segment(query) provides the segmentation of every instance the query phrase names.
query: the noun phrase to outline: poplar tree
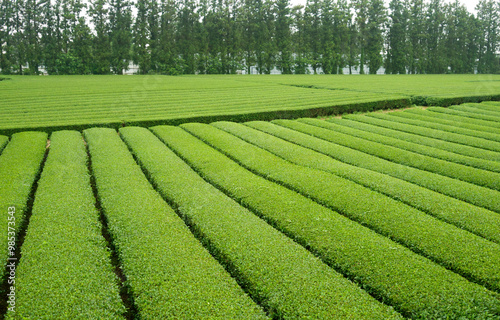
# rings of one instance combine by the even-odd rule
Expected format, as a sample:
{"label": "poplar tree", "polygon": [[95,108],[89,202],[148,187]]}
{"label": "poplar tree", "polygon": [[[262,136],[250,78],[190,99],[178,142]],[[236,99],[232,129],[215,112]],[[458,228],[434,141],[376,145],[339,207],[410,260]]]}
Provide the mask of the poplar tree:
{"label": "poplar tree", "polygon": [[128,69],[130,57],[131,43],[131,32],[132,16],[130,4],[127,0],[111,0],[109,13],[110,33],[110,45],[111,49],[110,64],[112,69],[115,74],[121,74]]}

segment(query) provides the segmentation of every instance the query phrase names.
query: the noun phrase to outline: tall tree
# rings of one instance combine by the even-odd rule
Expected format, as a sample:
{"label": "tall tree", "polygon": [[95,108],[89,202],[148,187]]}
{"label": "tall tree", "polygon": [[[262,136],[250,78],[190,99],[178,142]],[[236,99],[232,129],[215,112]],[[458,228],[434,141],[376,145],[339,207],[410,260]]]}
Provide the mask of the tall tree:
{"label": "tall tree", "polygon": [[364,68],[366,64],[366,50],[368,39],[368,28],[369,0],[354,0],[352,1],[355,11],[356,17],[357,37],[359,49],[359,74],[365,74]]}
{"label": "tall tree", "polygon": [[445,17],[443,5],[441,0],[431,0],[428,6],[427,13],[427,39],[425,49],[426,49],[425,58],[425,73],[444,73],[448,71],[447,61],[445,51]]}
{"label": "tall tree", "polygon": [[291,32],[292,20],[289,0],[277,0],[275,3],[276,20],[275,27],[276,44],[277,54],[277,66],[283,74],[291,74],[293,69],[292,62],[292,43]]}
{"label": "tall tree", "polygon": [[389,5],[390,11],[389,20],[390,18],[387,40],[388,44],[385,65],[385,72],[389,74],[405,74],[408,63],[408,48],[407,41],[408,23],[409,21],[408,2],[402,2],[399,0],[392,0]]}
{"label": "tall tree", "polygon": [[143,74],[147,74],[151,67],[150,42],[149,38],[151,34],[149,29],[148,16],[150,15],[149,8],[149,0],[137,0],[136,5],[135,3],[137,14],[133,30],[133,62],[139,66],[139,73]]}
{"label": "tall tree", "polygon": [[306,24],[304,16],[304,8],[301,4],[292,8],[292,15],[294,23],[293,26],[294,31],[292,35],[293,45],[293,50],[295,55],[294,64],[294,74],[303,74],[307,73],[309,61],[307,57],[306,47],[307,45],[306,28],[305,26]]}
{"label": "tall tree", "polygon": [[479,54],[478,73],[495,73],[499,72],[499,67],[498,58],[496,54],[500,47],[500,4],[494,0],[480,0],[476,8],[477,10],[477,16],[480,22],[480,27],[482,31],[479,41]]}
{"label": "tall tree", "polygon": [[408,48],[409,53],[408,58],[408,72],[411,74],[420,73],[424,73],[424,49],[426,36],[425,23],[426,25],[425,8],[423,0],[410,0],[409,7],[410,5],[410,13],[408,28]]}
{"label": "tall tree", "polygon": [[477,42],[477,38],[478,30],[474,22],[475,18],[467,12],[465,6],[460,3],[459,0],[454,0],[456,1],[446,6],[446,43],[445,47],[448,64],[451,73],[474,73],[476,54],[473,53],[478,50],[478,46],[473,42]]}
{"label": "tall tree", "polygon": [[182,61],[178,58],[175,38],[176,32],[177,10],[177,4],[175,0],[162,0],[160,11],[160,27],[158,44],[158,48],[161,53],[158,57],[158,68],[161,73],[174,75],[175,74],[179,74],[183,72],[184,68]]}
{"label": "tall tree", "polygon": [[368,22],[367,29],[366,48],[365,50],[367,55],[370,74],[376,74],[379,68],[382,66],[383,62],[382,53],[384,40],[383,35],[383,28],[387,18],[383,0],[373,0],[369,2],[368,15]]}
{"label": "tall tree", "polygon": [[321,49],[322,45],[321,28],[321,5],[320,0],[307,0],[304,15],[305,29],[304,27],[305,35],[307,40],[306,45],[306,51],[308,54],[308,59],[313,71],[315,75],[321,66]]}
{"label": "tall tree", "polygon": [[14,35],[16,31],[15,19],[16,15],[15,8],[15,2],[10,0],[2,0],[0,3],[0,69],[3,74],[9,74],[14,70],[12,70],[15,65],[14,46]]}
{"label": "tall tree", "polygon": [[110,35],[111,53],[110,62],[113,72],[117,74],[121,74],[128,69],[130,57],[131,43],[131,32],[132,16],[130,4],[127,0],[111,0],[109,16],[110,28]]}
{"label": "tall tree", "polygon": [[90,6],[89,11],[90,17],[94,27],[95,34],[92,40],[91,48],[93,57],[92,64],[92,73],[97,74],[109,74],[111,69],[111,45],[109,36],[110,30],[108,19],[107,20],[108,15],[107,0],[93,0]]}
{"label": "tall tree", "polygon": [[321,7],[320,12],[320,20],[321,18],[320,27],[320,47],[319,51],[320,55],[320,63],[322,71],[326,74],[336,73],[338,62],[338,55],[337,46],[339,42],[338,37],[338,31],[336,28],[335,20],[337,16],[336,11],[337,9],[334,4],[333,0],[322,0],[320,4]]}
{"label": "tall tree", "polygon": [[197,50],[196,35],[197,25],[199,21],[198,15],[196,11],[196,6],[194,2],[190,0],[184,0],[179,9],[178,15],[177,38],[177,45],[178,51],[182,59],[184,65],[184,69],[183,73],[188,74],[194,74],[196,70],[196,61],[195,57]]}

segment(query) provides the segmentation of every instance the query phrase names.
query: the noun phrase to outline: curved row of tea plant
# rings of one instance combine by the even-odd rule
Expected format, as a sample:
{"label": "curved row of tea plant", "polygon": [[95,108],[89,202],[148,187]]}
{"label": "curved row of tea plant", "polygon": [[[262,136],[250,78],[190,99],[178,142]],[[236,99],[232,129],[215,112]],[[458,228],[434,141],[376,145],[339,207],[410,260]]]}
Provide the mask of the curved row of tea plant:
{"label": "curved row of tea plant", "polygon": [[[432,190],[496,212],[500,212],[500,199],[498,191],[483,187],[430,172],[406,166],[373,156],[360,151],[345,147],[339,144],[331,143],[332,131],[297,121],[281,120],[275,120],[273,123],[304,133],[311,135],[311,140],[306,142],[306,146],[346,163],[392,176],[418,185]],[[316,138],[330,142],[330,144],[316,145]]]}
{"label": "curved row of tea plant", "polygon": [[214,128],[210,131],[203,129],[210,125],[194,124],[186,124],[180,126],[233,159],[243,166],[262,176],[289,187],[310,198],[335,210],[383,235],[387,236],[417,252],[421,253],[446,267],[490,288],[500,291],[500,262],[494,258],[500,256],[500,245],[489,241],[434,218],[414,208],[348,180],[326,172],[293,164],[221,130]]}
{"label": "curved row of tea plant", "polygon": [[244,292],[217,261],[209,254],[191,233],[184,223],[154,190],[133,158],[124,142],[120,139],[115,130],[100,128],[84,130],[90,153],[92,168],[101,205],[107,220],[107,224],[125,276],[140,319],[163,319],[167,318],[200,319],[209,317],[222,318],[241,318],[256,319],[265,318],[264,313]]}
{"label": "curved row of tea plant", "polygon": [[473,112],[468,112],[464,110],[459,110],[451,108],[429,107],[428,110],[433,112],[437,112],[447,114],[458,116],[460,116],[465,119],[469,118],[476,119],[487,122],[488,124],[486,125],[496,128],[500,128],[500,125],[498,117],[481,114]]}
{"label": "curved row of tea plant", "polygon": [[[386,303],[390,304],[405,315],[414,318],[445,318],[474,317],[494,314],[500,307],[500,301],[496,300],[495,295],[455,274],[416,254],[406,248],[335,212],[328,209],[301,195],[252,173],[180,128],[163,126],[152,128],[153,132],[202,176],[211,183],[242,204],[322,258],[327,263],[356,281],[360,286]],[[195,125],[209,134],[213,129],[203,125],[187,124],[187,129]]]}
{"label": "curved row of tea plant", "polygon": [[483,109],[481,108],[477,108],[478,104],[466,104],[462,105],[458,105],[450,107],[450,109],[467,112],[468,113],[472,113],[485,118],[486,119],[492,121],[496,121],[496,122],[500,121],[500,115],[498,111],[488,110]]}
{"label": "curved row of tea plant", "polygon": [[[328,122],[315,119],[299,119],[298,121],[317,127],[325,128],[331,131],[328,137],[328,141],[348,147],[396,163],[438,174],[495,190],[500,190],[500,173],[493,172],[475,168],[468,166],[438,159],[432,156],[423,155],[412,150],[403,149],[398,147],[399,140],[389,137],[372,133],[367,133],[363,131],[339,125],[333,122]],[[421,147],[418,149],[429,149],[426,147]]]}
{"label": "curved row of tea plant", "polygon": [[[493,140],[498,140],[498,135],[500,135],[500,129],[485,125],[483,125],[471,122],[472,119],[463,119],[463,117],[456,117],[452,118],[453,116],[445,114],[430,111],[419,108],[412,108],[399,112],[395,112],[390,115],[394,115],[407,118],[409,119],[425,121],[431,123],[455,127],[460,130],[461,129],[466,129],[471,131],[471,135],[475,135],[481,138],[483,132],[487,134],[493,134]],[[465,135],[467,131],[463,131]]]}
{"label": "curved row of tea plant", "polygon": [[[47,140],[47,134],[40,132],[25,132],[14,134],[0,156],[0,225],[6,236],[0,237],[0,243],[1,253],[0,258],[3,263],[7,262],[8,252],[8,242],[7,232],[9,226],[15,227],[15,237],[17,240],[21,229],[25,227],[26,214],[29,213],[29,204],[32,200],[31,198],[36,181],[37,181],[46,150]],[[8,211],[13,206],[15,212],[13,215],[14,219],[9,220]],[[2,269],[2,278],[6,269]],[[19,248],[15,247],[16,253]],[[16,222],[13,224],[8,222]]]}
{"label": "curved row of tea plant", "polygon": [[185,218],[217,257],[228,267],[239,282],[268,313],[273,318],[302,318],[331,319],[332,315],[338,318],[383,319],[401,318],[398,314],[372,297],[329,267],[304,248],[275,229],[204,180],[150,132],[145,129],[129,127],[120,129],[121,133],[161,194],[176,206],[178,210]]}
{"label": "curved row of tea plant", "polygon": [[[440,159],[462,164],[481,169],[488,170],[500,173],[500,154],[493,151],[489,151],[481,149],[421,136],[375,125],[377,119],[372,118],[360,115],[361,116],[351,116],[341,119],[329,119],[330,122],[352,128],[368,132],[363,136],[372,137],[384,136],[387,138],[394,138],[392,146],[439,158]],[[497,157],[499,161],[494,161]]]}
{"label": "curved row of tea plant", "polygon": [[39,181],[30,221],[22,250],[22,258],[15,274],[16,304],[15,312],[7,312],[7,319],[124,319],[125,308],[120,298],[117,278],[114,272],[104,238],[102,234],[87,166],[87,153],[80,133],[67,131],[52,133],[50,150]]}
{"label": "curved row of tea plant", "polygon": [[490,140],[496,142],[496,143],[500,142],[500,136],[498,133],[486,132],[484,130],[480,130],[467,128],[463,125],[459,126],[439,123],[433,121],[418,119],[418,117],[404,112],[391,112],[387,114],[394,117],[394,121],[400,122],[412,125],[426,128],[430,128],[438,130],[445,132],[449,132],[458,134],[466,136],[474,137],[486,140]]}
{"label": "curved row of tea plant", "polygon": [[[388,121],[392,123],[401,123],[413,133],[417,133],[426,136],[441,139],[447,141],[454,142],[475,147],[497,152],[500,152],[500,142],[485,139],[468,135],[445,131],[437,129],[433,129],[429,122],[414,121],[400,117],[393,116],[386,114],[373,112],[366,114],[367,116]],[[411,122],[416,123],[416,125],[412,124],[408,124]]]}
{"label": "curved row of tea plant", "polygon": [[[214,124],[218,127],[244,140],[262,148],[284,159],[296,164],[329,172],[357,183],[384,194],[473,233],[500,244],[500,214],[467,203],[394,177],[347,164],[305,147],[299,144],[312,140],[311,136],[280,126],[267,122],[245,122],[245,126],[240,124],[227,122]],[[329,142],[318,140],[315,144],[329,146]],[[287,142],[285,138],[293,142]]]}

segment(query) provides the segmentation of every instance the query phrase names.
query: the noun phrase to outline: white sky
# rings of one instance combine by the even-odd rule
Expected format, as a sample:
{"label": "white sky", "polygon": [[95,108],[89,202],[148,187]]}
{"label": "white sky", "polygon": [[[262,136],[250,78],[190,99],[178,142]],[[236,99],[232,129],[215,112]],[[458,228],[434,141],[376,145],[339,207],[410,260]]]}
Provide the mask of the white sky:
{"label": "white sky", "polygon": [[[475,8],[479,0],[460,0],[460,2],[464,4],[469,12],[472,13],[476,14],[476,12]],[[307,0],[290,0],[292,6],[301,4],[305,6]],[[444,0],[445,4],[446,3],[454,2],[454,0]],[[386,4],[386,7],[388,7],[389,0],[384,0]]]}

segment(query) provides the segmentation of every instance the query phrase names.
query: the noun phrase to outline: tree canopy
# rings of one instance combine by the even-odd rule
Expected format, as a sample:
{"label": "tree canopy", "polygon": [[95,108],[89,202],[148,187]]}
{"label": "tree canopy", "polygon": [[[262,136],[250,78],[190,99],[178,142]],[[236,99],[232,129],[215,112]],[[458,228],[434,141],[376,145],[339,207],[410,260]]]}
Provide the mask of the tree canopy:
{"label": "tree canopy", "polygon": [[448,4],[441,0],[391,0],[386,8],[383,0],[307,0],[306,6],[292,6],[289,0],[88,0],[0,0],[0,68],[2,74],[39,74],[42,68],[49,74],[122,74],[132,62],[137,65],[139,74],[233,74],[243,70],[267,74],[275,68],[285,74],[317,73],[334,74],[342,73],[345,68],[363,73],[376,73],[383,65],[386,73],[399,74],[412,73],[499,73],[500,29],[500,2],[496,0],[479,0],[476,14],[471,13],[457,0]]}

